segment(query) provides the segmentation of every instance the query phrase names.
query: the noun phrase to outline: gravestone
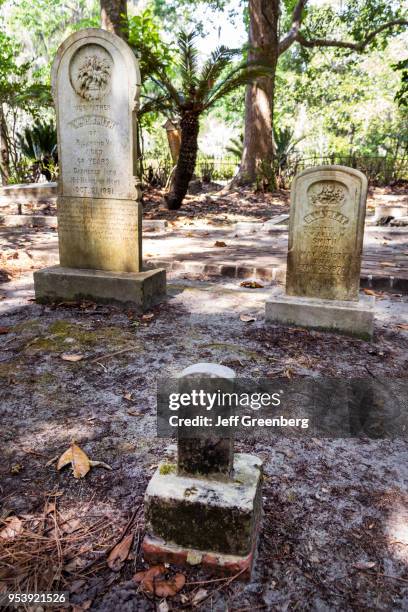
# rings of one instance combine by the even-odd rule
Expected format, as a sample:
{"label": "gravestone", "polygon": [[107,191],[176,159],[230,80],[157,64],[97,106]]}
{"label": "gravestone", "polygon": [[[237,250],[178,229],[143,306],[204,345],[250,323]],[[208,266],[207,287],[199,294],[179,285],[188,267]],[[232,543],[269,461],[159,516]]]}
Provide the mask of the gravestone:
{"label": "gravestone", "polygon": [[[262,461],[258,458],[247,454],[233,454],[233,440],[230,434],[227,438],[218,438],[219,451],[215,438],[193,439],[178,438],[178,460],[173,463],[166,461],[160,463],[147,488],[144,503],[147,531],[142,547],[144,559],[152,563],[172,563],[178,565],[202,565],[215,573],[230,574],[240,573],[242,579],[250,578],[256,546],[261,512]],[[182,390],[200,389],[200,384],[206,377],[212,378],[224,388],[230,388],[236,374],[231,369],[214,364],[200,363],[184,370],[179,378]]]}
{"label": "gravestone", "polygon": [[342,332],[370,339],[373,333],[373,311],[374,297],[365,295],[359,297],[361,258],[363,244],[367,189],[367,179],[360,171],[342,166],[322,166],[305,170],[295,178],[292,185],[286,281],[286,295],[276,291],[266,303],[266,320],[283,323]]}
{"label": "gravestone", "polygon": [[137,59],[126,43],[116,35],[103,30],[90,28],[71,35],[59,48],[52,69],[52,86],[57,118],[59,173],[57,207],[60,265],[34,273],[36,297],[40,302],[87,297],[95,300],[130,302],[144,309],[165,295],[165,270],[142,271],[142,218],[139,185],[136,176],[136,114],[140,85],[140,74]]}

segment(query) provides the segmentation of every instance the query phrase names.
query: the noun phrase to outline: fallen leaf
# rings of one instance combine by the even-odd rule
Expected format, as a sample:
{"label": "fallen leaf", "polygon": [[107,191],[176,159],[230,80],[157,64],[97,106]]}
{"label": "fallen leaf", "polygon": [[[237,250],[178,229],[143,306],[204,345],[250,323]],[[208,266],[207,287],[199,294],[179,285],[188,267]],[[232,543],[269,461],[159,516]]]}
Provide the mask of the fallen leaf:
{"label": "fallen leaf", "polygon": [[265,287],[256,281],[244,281],[240,283],[240,286],[248,288],[263,288]]}
{"label": "fallen leaf", "polygon": [[107,464],[106,463],[101,461],[97,461],[89,460],[89,463],[91,467],[102,467],[109,470],[112,470],[112,467]]}
{"label": "fallen leaf", "polygon": [[11,331],[11,327],[7,327],[3,326],[1,327],[0,328],[0,335],[9,333]]}
{"label": "fallen leaf", "polygon": [[185,575],[181,573],[177,573],[167,579],[163,576],[168,572],[164,565],[156,565],[145,571],[139,572],[133,578],[136,582],[140,583],[142,588],[146,592],[151,593],[163,598],[172,597],[178,593],[184,586],[186,581]]}
{"label": "fallen leaf", "polygon": [[0,538],[6,540],[11,540],[15,538],[22,531],[23,527],[22,521],[18,517],[14,516],[5,520],[4,522],[6,525],[0,532]]}
{"label": "fallen leaf", "polygon": [[256,321],[256,317],[252,315],[245,314],[241,314],[240,316],[240,320],[244,322],[251,322]]}
{"label": "fallen leaf", "polygon": [[64,353],[61,355],[61,359],[66,360],[64,361],[76,362],[81,360],[85,357],[84,356],[83,354],[74,354]]}
{"label": "fallen leaf", "polygon": [[113,548],[108,557],[107,562],[109,568],[116,572],[120,571],[123,565],[129,554],[132,544],[134,535],[133,533],[126,536]]}
{"label": "fallen leaf", "polygon": [[71,447],[65,451],[60,457],[57,464],[57,468],[58,472],[60,470],[64,467],[72,462],[72,451]]}
{"label": "fallen leaf", "polygon": [[213,246],[218,247],[225,247],[228,245],[223,241],[216,241]]}
{"label": "fallen leaf", "polygon": [[58,461],[57,466],[58,471],[67,465],[71,463],[73,472],[74,478],[81,478],[85,476],[90,469],[90,463],[89,459],[84,451],[77,445],[74,442],[69,449],[62,454]]}
{"label": "fallen leaf", "polygon": [[20,473],[23,469],[23,465],[18,463],[11,466],[10,471],[12,474],[16,474]]}
{"label": "fallen leaf", "polygon": [[397,324],[396,327],[404,330],[408,330],[408,324],[402,323],[401,324]]}
{"label": "fallen leaf", "polygon": [[161,612],[167,612],[169,611],[169,607],[166,600],[163,600],[158,606],[158,611]]}
{"label": "fallen leaf", "polygon": [[51,513],[55,512],[56,508],[56,503],[54,502],[46,502],[44,509],[44,514],[47,515]]}
{"label": "fallen leaf", "polygon": [[369,289],[365,289],[363,290],[365,294],[369,295],[376,296],[376,292],[373,290]]}
{"label": "fallen leaf", "polygon": [[128,392],[123,395],[123,398],[129,401],[132,401],[132,393]]}
{"label": "fallen leaf", "polygon": [[148,321],[154,318],[154,313],[145,313],[147,314],[143,314],[141,318],[142,318],[143,321]]}
{"label": "fallen leaf", "polygon": [[377,562],[371,561],[361,561],[354,564],[353,567],[360,570],[371,569],[375,567],[376,563]]}
{"label": "fallen leaf", "polygon": [[195,606],[199,605],[207,596],[208,592],[206,589],[200,588],[194,595],[191,600],[191,605]]}
{"label": "fallen leaf", "polygon": [[133,416],[141,416],[142,414],[141,412],[129,410],[127,412],[128,415]]}

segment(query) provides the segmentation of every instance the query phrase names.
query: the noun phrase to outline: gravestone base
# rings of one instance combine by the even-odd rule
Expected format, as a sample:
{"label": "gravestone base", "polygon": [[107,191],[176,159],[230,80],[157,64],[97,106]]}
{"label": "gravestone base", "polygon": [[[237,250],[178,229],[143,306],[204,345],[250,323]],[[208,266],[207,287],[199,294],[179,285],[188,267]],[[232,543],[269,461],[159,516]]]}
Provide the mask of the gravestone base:
{"label": "gravestone base", "polygon": [[372,340],[374,329],[374,306],[375,300],[374,296],[362,295],[358,301],[327,300],[323,299],[287,295],[282,291],[273,295],[266,301],[265,310],[265,317],[266,321],[315,329],[336,332],[358,337],[367,340]]}
{"label": "gravestone base", "polygon": [[204,477],[177,474],[176,464],[161,463],[148,486],[144,501],[147,532],[143,545],[144,556],[146,560],[157,562],[170,562],[182,565],[203,565],[217,573],[233,574],[241,571],[248,578],[251,572],[261,513],[261,501],[262,461],[257,457],[246,454],[234,454],[234,469],[230,479],[215,475]]}
{"label": "gravestone base", "polygon": [[132,273],[70,268],[59,266],[54,266],[34,272],[34,284],[36,301],[40,303],[49,303],[60,301],[87,299],[97,302],[108,303],[123,303],[131,305],[142,312],[148,309],[155,304],[163,300],[166,294],[166,273],[164,269],[147,270],[137,273]]}
{"label": "gravestone base", "polygon": [[200,565],[209,572],[221,576],[229,576],[239,574],[239,580],[250,580],[251,576],[257,541],[255,536],[253,543],[253,548],[249,554],[243,556],[222,554],[211,551],[206,551],[178,546],[174,544],[167,543],[161,538],[145,535],[142,545],[142,551],[144,560],[150,564],[168,563],[176,566],[185,567],[193,565]]}

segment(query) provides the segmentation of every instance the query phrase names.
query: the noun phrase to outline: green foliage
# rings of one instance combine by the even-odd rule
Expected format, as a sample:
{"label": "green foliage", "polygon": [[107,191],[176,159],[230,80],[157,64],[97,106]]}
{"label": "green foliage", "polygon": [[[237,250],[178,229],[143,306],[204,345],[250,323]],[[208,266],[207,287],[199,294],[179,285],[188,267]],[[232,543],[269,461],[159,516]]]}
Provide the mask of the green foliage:
{"label": "green foliage", "polygon": [[32,160],[40,160],[47,156],[51,156],[54,154],[57,143],[56,127],[53,121],[47,123],[38,119],[32,127],[27,127],[20,133],[17,136],[19,147],[23,155]]}
{"label": "green foliage", "polygon": [[395,71],[400,71],[401,75],[401,86],[396,94],[395,98],[399,105],[402,106],[408,107],[408,58],[397,63],[392,66]]}
{"label": "green foliage", "polygon": [[162,35],[160,22],[154,15],[151,7],[147,7],[144,11],[137,15],[129,17],[129,44],[139,58],[142,81],[142,84],[153,72],[158,63],[166,67],[170,64],[172,57],[172,46],[164,43]]}

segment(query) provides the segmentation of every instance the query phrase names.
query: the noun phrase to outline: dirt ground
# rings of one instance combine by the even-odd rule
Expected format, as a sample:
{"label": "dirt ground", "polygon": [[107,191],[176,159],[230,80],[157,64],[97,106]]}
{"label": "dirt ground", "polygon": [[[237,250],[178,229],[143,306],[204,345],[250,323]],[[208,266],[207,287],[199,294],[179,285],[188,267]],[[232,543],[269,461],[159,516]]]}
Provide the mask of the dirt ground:
{"label": "dirt ground", "polygon": [[[73,611],[204,610],[243,612],[249,610],[408,610],[408,444],[406,438],[380,440],[358,439],[274,438],[272,442],[237,440],[236,449],[255,454],[264,460],[263,518],[253,579],[248,585],[237,579],[215,580],[196,567],[183,571],[187,582],[181,591],[165,600],[142,591],[132,576],[146,567],[139,551],[144,529],[142,502],[146,486],[169,441],[155,437],[156,381],[159,376],[170,376],[194,362],[210,361],[231,366],[240,377],[261,378],[316,376],[406,378],[408,362],[408,295],[377,293],[375,340],[371,343],[339,335],[264,324],[264,304],[270,287],[251,289],[240,286],[240,280],[169,274],[168,300],[143,317],[130,310],[84,302],[53,307],[36,305],[33,298],[32,273],[23,273],[2,284],[0,306],[0,395],[1,409],[0,520],[0,591],[30,588],[70,591]],[[83,479],[75,480],[69,467],[57,472],[57,460],[74,439],[92,460],[105,462],[111,469],[95,465]],[[115,572],[107,565],[108,552],[128,534],[134,534],[130,553]],[[241,314],[253,314],[254,322],[241,321]],[[78,361],[68,361],[65,354],[81,356]],[[170,577],[178,570],[167,567]]]}

